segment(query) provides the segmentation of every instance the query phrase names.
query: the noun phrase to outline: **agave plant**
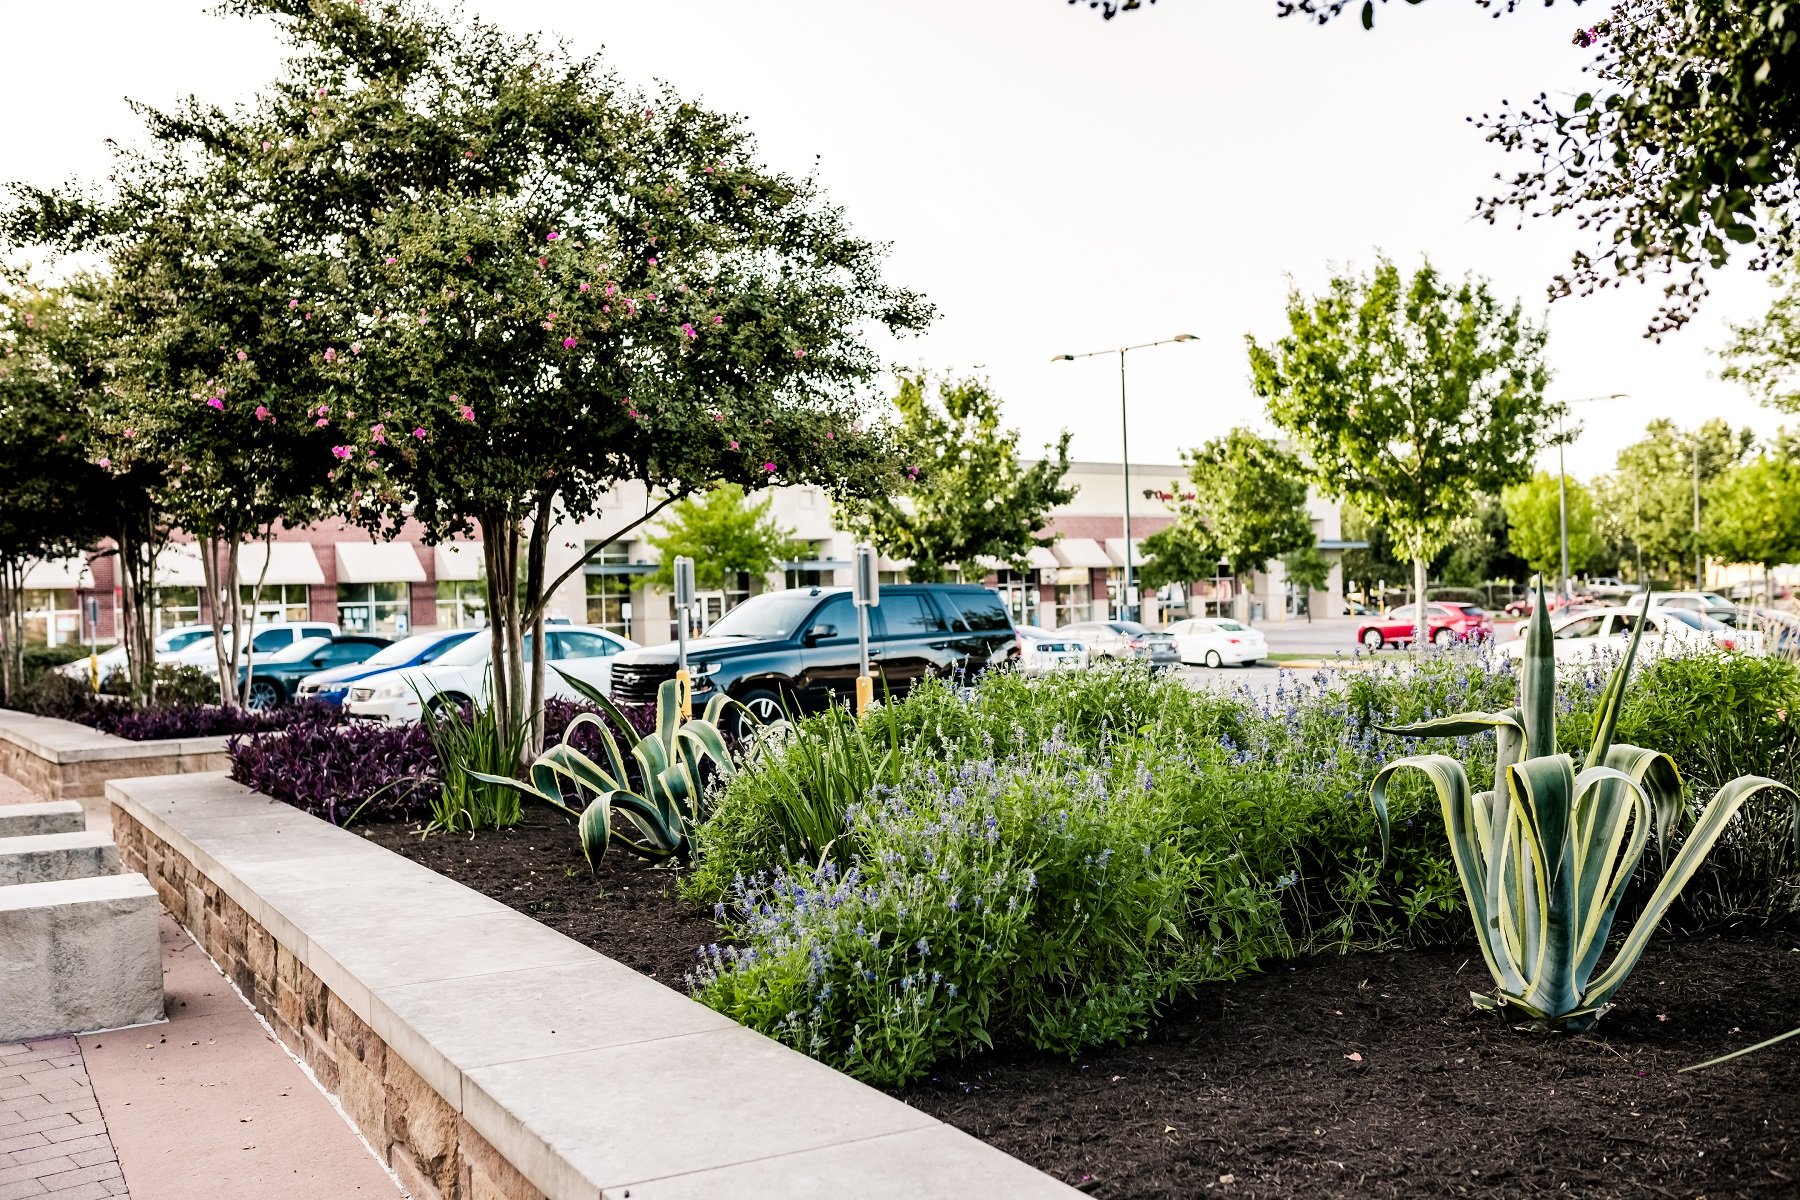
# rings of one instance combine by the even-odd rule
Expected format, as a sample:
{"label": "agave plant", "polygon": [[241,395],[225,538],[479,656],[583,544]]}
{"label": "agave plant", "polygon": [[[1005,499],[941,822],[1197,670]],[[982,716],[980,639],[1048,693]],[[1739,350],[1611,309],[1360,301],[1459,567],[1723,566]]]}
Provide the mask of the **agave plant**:
{"label": "agave plant", "polygon": [[1460,763],[1440,753],[1411,756],[1389,763],[1373,780],[1371,796],[1385,854],[1390,836],[1386,784],[1397,771],[1418,770],[1428,775],[1440,798],[1454,861],[1495,988],[1491,995],[1471,994],[1478,1008],[1516,1008],[1540,1028],[1591,1029],[1631,973],[1655,928],[1740,808],[1760,791],[1794,792],[1772,779],[1745,775],[1723,786],[1701,811],[1633,926],[1603,970],[1597,972],[1618,906],[1654,830],[1660,855],[1684,810],[1679,774],[1668,755],[1613,741],[1643,622],[1639,623],[1602,696],[1591,741],[1581,770],[1569,755],[1555,753],[1555,665],[1542,585],[1539,579],[1521,675],[1519,706],[1499,713],[1464,713],[1383,731],[1411,737],[1454,737],[1494,732],[1497,754],[1493,789],[1474,793]]}
{"label": "agave plant", "polygon": [[[598,713],[580,713],[569,723],[558,745],[547,750],[530,765],[528,780],[471,772],[484,781],[506,785],[577,816],[579,838],[591,868],[614,840],[633,853],[650,860],[690,858],[693,830],[698,823],[703,790],[702,766],[710,761],[719,774],[729,776],[734,766],[717,721],[724,707],[735,702],[723,696],[713,697],[701,717],[682,722],[679,683],[671,679],[659,687],[655,730],[640,736],[622,711],[608,697],[585,682],[563,674],[569,685],[602,710]],[[577,732],[587,727],[595,729],[603,761],[597,762],[573,744]],[[565,802],[564,780],[572,784],[576,798],[591,797],[580,810]]]}

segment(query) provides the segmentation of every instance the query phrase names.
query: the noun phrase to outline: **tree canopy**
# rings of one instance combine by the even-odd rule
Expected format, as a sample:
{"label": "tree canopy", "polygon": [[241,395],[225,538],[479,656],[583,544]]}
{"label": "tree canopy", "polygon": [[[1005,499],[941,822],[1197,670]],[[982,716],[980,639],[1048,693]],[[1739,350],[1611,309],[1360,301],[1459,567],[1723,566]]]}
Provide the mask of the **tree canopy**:
{"label": "tree canopy", "polygon": [[[1548,578],[1562,579],[1562,495],[1557,476],[1540,471],[1524,482],[1507,488],[1501,495],[1511,550],[1525,560],[1531,571]],[[1578,479],[1566,480],[1569,559],[1572,571],[1588,565],[1604,546],[1597,528],[1593,495]]]}
{"label": "tree canopy", "polygon": [[647,539],[661,554],[658,569],[647,582],[666,591],[673,588],[674,558],[679,555],[691,557],[695,563],[695,585],[702,590],[722,590],[740,574],[763,577],[790,555],[793,535],[770,516],[771,497],[750,501],[741,485],[723,484],[699,496],[683,498],[666,510],[661,531]]}
{"label": "tree canopy", "polygon": [[[1302,463],[1272,441],[1240,426],[1184,455],[1190,489],[1173,502],[1176,514],[1175,526],[1158,533],[1154,546],[1147,540],[1144,553],[1169,556],[1146,576],[1146,585],[1210,578],[1223,560],[1236,578],[1267,568],[1268,563],[1316,542],[1305,507],[1307,492]],[[1168,570],[1203,568],[1200,573],[1169,577]]]}
{"label": "tree canopy", "polygon": [[1703,526],[1710,553],[1729,562],[1754,563],[1767,568],[1800,559],[1800,463],[1795,463],[1793,442],[1784,436],[1775,447],[1723,473],[1708,490]]}
{"label": "tree canopy", "polygon": [[1315,298],[1291,291],[1287,307],[1289,332],[1266,346],[1247,336],[1254,388],[1309,464],[1313,484],[1328,495],[1353,501],[1365,516],[1387,530],[1414,563],[1415,588],[1423,594],[1427,565],[1475,511],[1480,497],[1529,477],[1531,457],[1543,442],[1559,410],[1545,399],[1544,330],[1523,317],[1519,304],[1500,304],[1482,279],[1446,280],[1427,262],[1408,279],[1389,258],[1381,257],[1368,275],[1340,274]]}
{"label": "tree canopy", "polygon": [[1674,578],[1692,576],[1695,556],[1712,552],[1705,542],[1704,514],[1700,542],[1696,540],[1694,513],[1695,465],[1698,458],[1698,480],[1702,493],[1744,459],[1755,441],[1750,429],[1733,430],[1724,420],[1713,418],[1692,431],[1679,430],[1671,420],[1659,419],[1648,424],[1645,437],[1619,451],[1615,476],[1619,487],[1611,494],[1631,507],[1627,514],[1637,547],[1648,570]]}
{"label": "tree canopy", "polygon": [[1052,545],[1053,537],[1042,531],[1052,509],[1071,500],[1076,492],[1062,481],[1068,469],[1068,432],[1046,447],[1043,458],[1026,466],[1016,455],[1017,431],[1002,429],[1000,402],[983,378],[931,379],[923,372],[902,376],[893,405],[898,414],[898,436],[907,464],[898,487],[889,493],[866,490],[840,504],[840,514],[852,530],[892,558],[912,560],[908,578],[922,583],[944,579],[951,564],[971,565],[978,558],[997,558],[1021,568],[1031,547]]}

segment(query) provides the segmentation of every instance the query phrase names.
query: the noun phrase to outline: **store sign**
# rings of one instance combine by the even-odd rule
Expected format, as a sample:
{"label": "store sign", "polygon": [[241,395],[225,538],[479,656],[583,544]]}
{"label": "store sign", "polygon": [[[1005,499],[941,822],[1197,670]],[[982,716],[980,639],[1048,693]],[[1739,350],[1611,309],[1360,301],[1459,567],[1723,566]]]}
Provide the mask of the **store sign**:
{"label": "store sign", "polygon": [[1091,580],[1091,574],[1089,568],[1075,567],[1062,567],[1055,571],[1054,583],[1059,586],[1087,586]]}

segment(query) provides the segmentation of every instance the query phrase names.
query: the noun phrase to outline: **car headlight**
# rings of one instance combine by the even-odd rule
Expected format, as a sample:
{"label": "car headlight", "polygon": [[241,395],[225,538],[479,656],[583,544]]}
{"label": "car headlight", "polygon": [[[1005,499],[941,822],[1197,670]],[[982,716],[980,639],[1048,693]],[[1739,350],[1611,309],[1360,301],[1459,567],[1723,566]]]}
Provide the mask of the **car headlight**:
{"label": "car headlight", "polygon": [[717,674],[722,668],[723,664],[716,662],[708,662],[708,663],[690,664],[689,669],[690,677],[694,679],[703,679]]}
{"label": "car headlight", "polygon": [[375,687],[373,694],[374,698],[385,699],[399,698],[411,694],[413,689],[408,684],[401,682],[392,682]]}

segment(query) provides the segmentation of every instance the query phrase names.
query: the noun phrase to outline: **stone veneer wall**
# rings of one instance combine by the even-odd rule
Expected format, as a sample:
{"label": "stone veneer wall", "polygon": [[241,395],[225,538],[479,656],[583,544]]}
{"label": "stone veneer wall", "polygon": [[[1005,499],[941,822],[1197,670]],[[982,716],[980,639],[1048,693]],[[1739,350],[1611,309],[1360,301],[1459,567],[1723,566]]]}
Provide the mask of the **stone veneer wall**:
{"label": "stone veneer wall", "polygon": [[105,783],[113,779],[225,771],[230,769],[229,755],[224,749],[142,756],[93,758],[63,763],[45,757],[0,736],[0,773],[6,774],[46,800],[98,800],[104,796]]}
{"label": "stone veneer wall", "polygon": [[127,869],[144,873],[170,914],[192,934],[292,1052],[309,1067],[416,1200],[545,1200],[544,1194],[533,1186],[313,974],[198,868],[116,805],[113,810],[113,835]]}

